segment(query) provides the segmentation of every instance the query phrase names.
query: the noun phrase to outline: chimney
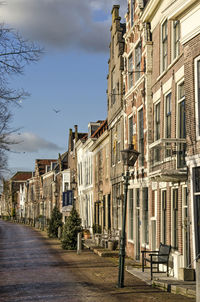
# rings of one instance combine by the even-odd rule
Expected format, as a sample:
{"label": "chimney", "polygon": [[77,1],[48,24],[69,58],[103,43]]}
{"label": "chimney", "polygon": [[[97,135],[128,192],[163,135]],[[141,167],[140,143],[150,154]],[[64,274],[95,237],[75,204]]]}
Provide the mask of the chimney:
{"label": "chimney", "polygon": [[75,131],[75,142],[79,141],[78,140],[78,125],[74,125]]}
{"label": "chimney", "polygon": [[120,5],[113,5],[112,12],[111,10],[112,18],[112,22],[114,23],[116,19],[119,20],[122,18],[120,17],[119,16],[119,11]]}
{"label": "chimney", "polygon": [[68,150],[71,151],[73,146],[73,139],[72,130],[70,127],[69,132],[69,137],[68,146]]}
{"label": "chimney", "polygon": [[62,171],[62,167],[61,154],[59,152],[58,164],[59,162],[59,171]]}

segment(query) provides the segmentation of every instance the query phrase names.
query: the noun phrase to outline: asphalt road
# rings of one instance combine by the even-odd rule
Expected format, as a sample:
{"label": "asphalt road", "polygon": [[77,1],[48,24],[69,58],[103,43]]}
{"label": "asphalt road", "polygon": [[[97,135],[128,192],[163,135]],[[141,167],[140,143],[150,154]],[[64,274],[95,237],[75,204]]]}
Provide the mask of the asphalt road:
{"label": "asphalt road", "polygon": [[0,302],[26,302],[30,301],[55,302],[116,302],[121,301],[146,302],[153,301],[165,302],[182,301],[193,302],[196,300],[163,292],[149,286],[140,280],[125,272],[125,288],[121,289],[116,289],[118,268],[115,260],[102,258],[94,254],[90,251],[84,251],[81,255],[77,255],[75,251],[63,251],[60,247],[58,240],[49,240],[41,233],[29,227],[0,220]]}

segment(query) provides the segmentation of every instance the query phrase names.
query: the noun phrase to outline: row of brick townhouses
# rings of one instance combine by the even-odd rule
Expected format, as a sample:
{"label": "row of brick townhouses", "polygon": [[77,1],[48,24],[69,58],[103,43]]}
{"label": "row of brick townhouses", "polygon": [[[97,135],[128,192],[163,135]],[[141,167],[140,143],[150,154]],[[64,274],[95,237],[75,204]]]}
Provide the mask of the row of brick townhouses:
{"label": "row of brick townhouses", "polygon": [[[126,254],[136,260],[141,261],[141,249],[157,250],[161,242],[172,246],[170,273],[178,278],[180,267],[195,267],[195,260],[200,253],[200,147],[199,143],[200,131],[200,30],[199,22],[200,14],[200,1],[190,0],[161,1],[157,0],[142,1],[138,0],[128,0],[128,8],[124,23],[121,23],[118,5],[114,5],[112,11],[112,24],[110,30],[110,55],[108,63],[107,106],[107,120],[88,123],[88,133],[79,133],[77,126],[69,131],[68,150],[54,160],[36,160],[34,175],[23,181],[14,193],[19,191],[19,207],[21,215],[33,221],[41,215],[46,217],[46,221],[50,218],[53,207],[57,205],[62,213],[64,222],[71,209],[70,201],[74,200],[82,221],[83,227],[91,231],[94,224],[101,226],[102,231],[119,232],[122,227],[123,195],[123,178],[124,168],[120,152],[131,143],[140,154],[135,166],[130,168],[130,178],[129,182],[126,233]],[[5,198],[12,200],[13,192]]]}
{"label": "row of brick townhouses", "polygon": [[141,249],[158,249],[160,242],[172,245],[171,262],[171,274],[178,278],[179,267],[195,266],[195,260],[199,253],[200,246],[199,241],[199,170],[198,140],[199,136],[199,26],[198,18],[200,13],[198,1],[160,1],[128,1],[128,11],[126,15],[126,32],[122,35],[125,25],[120,23],[119,6],[113,6],[108,83],[108,128],[110,135],[111,165],[110,169],[112,216],[112,229],[121,228],[123,189],[121,175],[123,168],[119,151],[131,143],[140,153],[137,163],[131,170],[131,176],[128,195],[127,228],[127,254],[137,260],[141,260]]}
{"label": "row of brick townhouses", "polygon": [[[77,125],[75,127],[75,131],[69,130],[68,149],[65,153],[59,155],[57,159],[35,159],[35,168],[34,172],[18,172],[8,180],[3,182],[3,190],[1,202],[1,216],[12,216],[12,210],[15,209],[16,217],[25,219],[31,223],[35,223],[40,217],[45,217],[45,225],[51,217],[51,213],[55,205],[59,208],[63,215],[63,222],[64,222],[71,209],[71,203],[70,205],[64,202],[68,200],[72,203],[73,199],[77,198],[77,191],[74,187],[72,196],[72,188],[77,176],[76,175],[76,167],[75,144],[78,140],[85,136],[85,133],[78,133]],[[66,197],[67,194],[71,196]]]}
{"label": "row of brick townhouses", "polygon": [[198,1],[159,1],[151,0],[146,3],[142,1],[128,1],[128,12],[126,16],[125,50],[123,55],[124,59],[124,84],[125,88],[124,101],[124,147],[131,142],[140,153],[139,158],[133,170],[129,188],[127,232],[127,254],[139,260],[141,248],[155,250],[161,242],[172,246],[171,261],[172,259],[171,274],[178,278],[179,267],[187,267],[191,264],[195,268],[195,259],[199,254],[200,250],[199,237],[199,166],[199,62],[200,49],[199,44],[200,31],[198,18],[200,14],[200,6]]}

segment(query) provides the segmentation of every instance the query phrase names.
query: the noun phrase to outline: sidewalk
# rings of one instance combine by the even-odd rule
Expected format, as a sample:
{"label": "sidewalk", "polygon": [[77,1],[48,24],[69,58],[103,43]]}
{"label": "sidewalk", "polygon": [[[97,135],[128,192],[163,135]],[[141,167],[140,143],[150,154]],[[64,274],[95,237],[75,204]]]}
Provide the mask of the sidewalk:
{"label": "sidewalk", "polygon": [[[196,282],[194,281],[181,281],[176,279],[172,277],[167,277],[166,274],[156,274],[156,277],[154,277],[154,280],[151,280],[150,275],[150,270],[146,269],[145,272],[142,272],[142,269],[140,264],[136,262],[129,258],[126,258],[126,271],[136,277],[145,282],[146,284],[151,285],[154,287],[157,287],[163,290],[174,294],[178,294],[186,296],[191,298],[195,298],[196,296]],[[100,247],[96,247],[91,239],[89,239],[84,241],[84,246],[100,256],[103,257],[118,257],[119,251],[109,251],[108,249],[104,249]]]}
{"label": "sidewalk", "polygon": [[155,279],[151,281],[150,276],[150,270],[146,269],[146,271],[142,273],[142,268],[137,268],[133,266],[128,265],[126,268],[127,272],[128,272],[136,277],[137,277],[145,282],[150,285],[155,286],[165,291],[170,292],[176,294],[180,294],[188,297],[195,298],[196,296],[196,282],[194,281],[184,281],[178,280],[172,277],[167,277],[165,273],[161,274],[156,274],[156,277],[153,278]]}

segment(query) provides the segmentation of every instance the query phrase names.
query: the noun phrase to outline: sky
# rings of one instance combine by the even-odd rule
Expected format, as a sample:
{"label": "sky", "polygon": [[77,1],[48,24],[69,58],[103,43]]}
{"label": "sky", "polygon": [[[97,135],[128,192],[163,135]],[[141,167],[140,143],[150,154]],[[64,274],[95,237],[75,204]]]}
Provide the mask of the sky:
{"label": "sky", "polygon": [[23,88],[31,95],[17,107],[13,107],[12,111],[13,115],[11,127],[17,130],[13,137],[19,143],[13,146],[13,152],[9,153],[9,168],[13,171],[25,170],[34,171],[35,158],[58,158],[58,154],[67,151],[69,129],[78,124],[78,132],[87,132],[88,122],[103,120],[107,117],[107,95],[106,97],[109,52],[111,17],[112,4],[120,4],[120,15],[123,20],[127,7],[127,0],[10,0],[0,1],[0,18],[1,22],[18,30],[24,37],[37,42],[44,48],[44,53],[39,62],[25,67],[24,74],[10,78],[10,86],[17,88]]}

